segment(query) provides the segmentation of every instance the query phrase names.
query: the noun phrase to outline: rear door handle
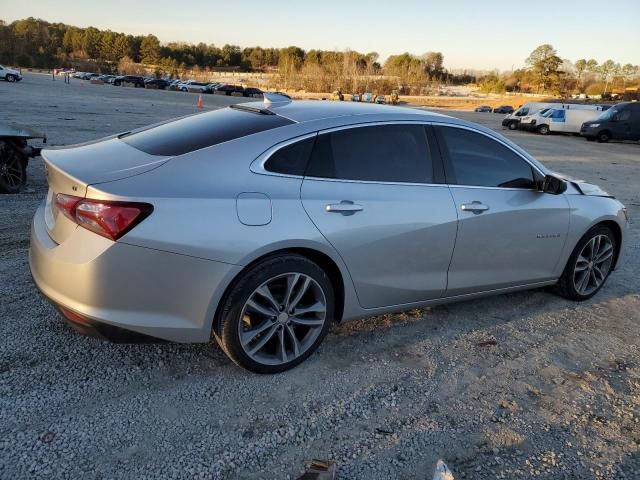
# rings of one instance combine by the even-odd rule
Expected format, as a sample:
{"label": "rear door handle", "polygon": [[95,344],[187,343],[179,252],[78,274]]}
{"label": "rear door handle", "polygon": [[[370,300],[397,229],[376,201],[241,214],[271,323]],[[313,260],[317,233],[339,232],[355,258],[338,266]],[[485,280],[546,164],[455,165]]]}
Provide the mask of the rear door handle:
{"label": "rear door handle", "polygon": [[329,204],[326,205],[326,211],[330,213],[339,213],[343,215],[352,215],[355,213],[363,210],[363,206],[348,200],[343,200],[339,203]]}
{"label": "rear door handle", "polygon": [[478,201],[474,201],[470,203],[466,203],[461,205],[461,210],[467,212],[471,212],[475,214],[479,214],[489,210],[490,207]]}

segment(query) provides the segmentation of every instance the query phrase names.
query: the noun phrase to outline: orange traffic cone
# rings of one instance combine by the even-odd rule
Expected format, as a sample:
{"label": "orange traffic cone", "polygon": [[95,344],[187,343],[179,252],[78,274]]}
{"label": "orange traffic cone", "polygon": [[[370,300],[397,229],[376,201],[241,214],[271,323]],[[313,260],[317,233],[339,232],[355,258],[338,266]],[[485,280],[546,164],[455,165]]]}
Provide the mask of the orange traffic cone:
{"label": "orange traffic cone", "polygon": [[202,95],[199,95],[197,103],[197,108],[202,109],[203,107],[203,102]]}

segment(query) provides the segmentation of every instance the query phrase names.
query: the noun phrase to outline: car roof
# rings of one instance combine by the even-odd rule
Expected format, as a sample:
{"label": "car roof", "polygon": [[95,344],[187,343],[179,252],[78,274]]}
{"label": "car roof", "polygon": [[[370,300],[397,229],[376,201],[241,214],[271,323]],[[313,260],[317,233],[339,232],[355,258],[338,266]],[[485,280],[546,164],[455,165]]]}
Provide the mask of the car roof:
{"label": "car roof", "polygon": [[399,116],[408,119],[417,119],[429,121],[430,116],[433,120],[446,118],[455,121],[452,117],[432,112],[412,108],[351,102],[320,101],[314,100],[295,100],[272,103],[254,102],[242,103],[242,107],[260,110],[268,110],[273,113],[289,119],[297,123],[302,123],[333,118],[345,117],[345,124],[350,123],[355,116],[379,117],[377,121],[382,121],[386,118],[397,120]]}

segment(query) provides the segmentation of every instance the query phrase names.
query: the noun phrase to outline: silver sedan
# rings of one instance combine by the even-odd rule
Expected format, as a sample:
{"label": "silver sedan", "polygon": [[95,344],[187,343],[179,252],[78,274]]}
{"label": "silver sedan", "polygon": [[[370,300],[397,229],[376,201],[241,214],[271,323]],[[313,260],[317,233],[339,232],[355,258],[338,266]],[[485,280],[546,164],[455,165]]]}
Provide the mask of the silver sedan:
{"label": "silver sedan", "polygon": [[315,352],[332,323],[433,304],[551,285],[566,298],[583,301],[598,292],[617,263],[628,224],[627,211],[621,203],[597,187],[551,172],[520,148],[493,131],[465,121],[413,109],[353,103],[301,102],[267,94],[264,102],[246,103],[125,133],[88,144],[43,151],[49,185],[48,195],[36,211],[32,226],[30,265],[35,283],[76,330],[124,342],[150,341],[207,342],[213,337],[234,362],[255,372],[276,373],[297,365]]}

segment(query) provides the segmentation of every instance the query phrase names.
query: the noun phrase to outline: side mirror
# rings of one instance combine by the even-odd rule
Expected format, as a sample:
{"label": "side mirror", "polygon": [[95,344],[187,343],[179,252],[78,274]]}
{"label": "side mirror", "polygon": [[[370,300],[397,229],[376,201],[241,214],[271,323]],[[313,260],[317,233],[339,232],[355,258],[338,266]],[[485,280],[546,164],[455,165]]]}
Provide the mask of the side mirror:
{"label": "side mirror", "polygon": [[566,191],[567,185],[565,181],[551,175],[546,175],[542,183],[541,191],[545,193],[556,194],[560,194]]}

